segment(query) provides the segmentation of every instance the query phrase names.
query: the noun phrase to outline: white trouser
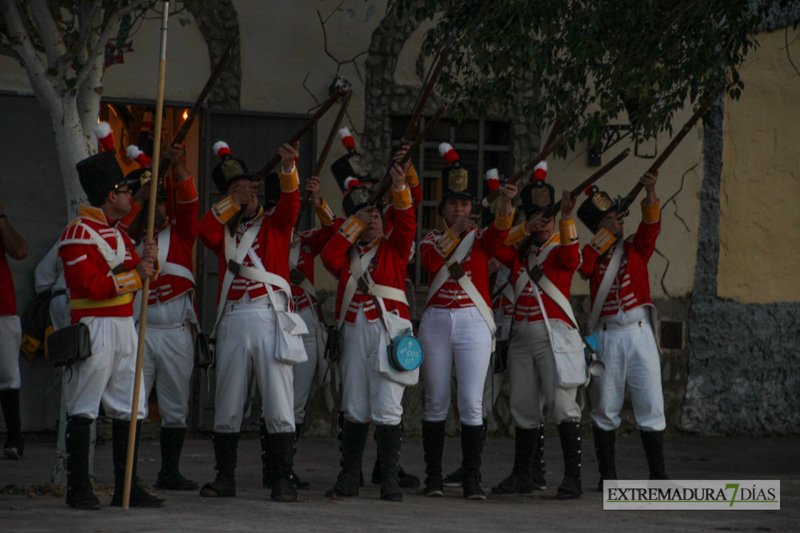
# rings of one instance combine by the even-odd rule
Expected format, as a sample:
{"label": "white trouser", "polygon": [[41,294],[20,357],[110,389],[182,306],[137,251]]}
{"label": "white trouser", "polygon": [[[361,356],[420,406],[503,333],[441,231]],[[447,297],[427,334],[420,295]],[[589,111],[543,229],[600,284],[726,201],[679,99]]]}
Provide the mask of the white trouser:
{"label": "white trouser", "polygon": [[379,372],[377,357],[388,357],[383,321],[369,322],[361,309],[357,315],[355,324],[345,323],[343,327],[341,364],[343,387],[342,409],[346,420],[356,423],[367,423],[371,421],[384,425],[397,425],[401,423],[403,410],[401,403],[405,386],[389,379]]}
{"label": "white trouser", "polygon": [[592,378],[588,389],[592,405],[591,418],[594,424],[606,431],[617,429],[621,422],[619,414],[623,406],[625,383],[629,387],[637,428],[648,431],[660,431],[666,428],[663,403],[660,360],[656,343],[645,307],[640,307],[611,317],[602,319],[597,327],[605,370],[601,376]]}
{"label": "white trouser", "polygon": [[[101,401],[106,415],[113,419],[130,420],[136,364],[137,343],[138,338],[132,317],[93,317],[89,324],[92,354],[88,359],[73,365],[71,369],[64,372],[63,382],[68,416],[84,416],[95,420]],[[143,419],[146,415],[144,387],[140,381],[138,412],[138,418]]]}
{"label": "white trouser", "polygon": [[143,363],[142,369],[146,398],[148,398],[155,382],[157,390],[158,406],[162,427],[187,428],[188,405],[190,392],[190,384],[194,361],[193,325],[187,320],[187,313],[191,313],[191,293],[185,293],[179,297],[165,303],[161,302],[148,306]]}
{"label": "white trouser", "polygon": [[431,307],[424,312],[420,322],[419,336],[424,348],[422,368],[425,396],[424,420],[432,422],[442,421],[446,419],[451,399],[451,374],[454,363],[456,372],[458,412],[462,424],[474,426],[483,424],[483,396],[486,377],[491,357],[492,334],[475,306],[451,309]]}
{"label": "white trouser", "polygon": [[[550,420],[555,423],[580,421],[581,410],[576,401],[577,388],[559,389],[554,356],[546,326],[543,321],[530,322],[526,319],[515,323],[514,330],[509,346],[508,367],[510,390],[510,409],[515,426],[524,429],[538,428],[543,419],[540,395],[542,391],[549,411]],[[551,328],[568,327],[562,321],[550,320]]]}
{"label": "white trouser", "polygon": [[21,383],[20,372],[19,365],[19,357],[22,335],[20,317],[16,315],[2,315],[0,318],[0,390],[20,389]]}
{"label": "white trouser", "polygon": [[311,307],[309,306],[302,309],[299,314],[304,321],[308,329],[308,334],[303,337],[303,341],[308,361],[293,366],[294,412],[295,422],[297,426],[304,422],[307,402],[311,391],[318,364],[317,329],[320,325]]}
{"label": "white trouser", "polygon": [[[225,302],[225,309],[217,329],[216,354],[216,379],[214,431],[222,433],[238,433],[241,428],[250,375],[254,372],[262,400],[262,416],[269,434],[295,432],[293,408],[293,379],[292,366],[281,362],[276,358],[277,332],[277,314],[266,297],[251,302],[246,295],[240,302]],[[280,306],[286,306],[286,300],[282,293],[275,293]]]}

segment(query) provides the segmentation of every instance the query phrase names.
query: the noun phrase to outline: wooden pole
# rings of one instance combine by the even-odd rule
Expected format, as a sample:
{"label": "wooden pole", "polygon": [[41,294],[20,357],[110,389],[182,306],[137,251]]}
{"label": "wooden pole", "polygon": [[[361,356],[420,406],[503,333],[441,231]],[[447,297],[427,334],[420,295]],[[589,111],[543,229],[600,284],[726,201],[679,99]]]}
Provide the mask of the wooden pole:
{"label": "wooden pole", "polygon": [[[150,278],[143,280],[141,313],[139,323],[139,330],[130,425],[125,474],[124,489],[122,506],[126,511],[129,507],[137,427],[139,396],[141,384],[142,367],[150,283]],[[160,160],[161,138],[164,93],[169,6],[169,0],[165,0],[163,8],[160,55],[156,109],[155,114],[155,135],[151,170],[153,177],[157,179]],[[158,187],[157,182],[151,184],[148,211],[146,243],[153,239],[155,214]]]}

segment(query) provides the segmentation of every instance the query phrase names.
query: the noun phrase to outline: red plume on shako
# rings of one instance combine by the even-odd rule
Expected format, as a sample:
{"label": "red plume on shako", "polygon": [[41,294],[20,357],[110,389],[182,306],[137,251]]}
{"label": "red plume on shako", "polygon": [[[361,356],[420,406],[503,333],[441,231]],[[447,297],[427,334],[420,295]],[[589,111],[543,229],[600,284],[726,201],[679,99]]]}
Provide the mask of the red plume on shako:
{"label": "red plume on shako", "polygon": [[133,145],[129,145],[126,150],[126,154],[128,158],[134,160],[143,168],[149,168],[151,165],[151,158],[138,148],[138,146]]}
{"label": "red plume on shako", "polygon": [[548,166],[546,161],[542,161],[534,167],[533,174],[533,181],[541,181],[545,180],[548,172]]}
{"label": "red plume on shako", "polygon": [[492,168],[487,171],[486,176],[486,180],[489,192],[493,192],[499,188],[499,174],[497,168]]}
{"label": "red plume on shako", "polygon": [[352,190],[353,188],[361,186],[360,182],[357,178],[353,177],[347,177],[344,182],[345,188],[348,192]]}
{"label": "red plume on shako", "polygon": [[460,162],[460,157],[451,145],[443,142],[439,146],[439,151],[441,156],[445,158],[445,159],[449,165],[456,166],[456,162]]}
{"label": "red plume on shako", "polygon": [[223,141],[218,141],[214,143],[213,148],[214,153],[221,159],[224,159],[224,156],[231,156],[231,152],[228,144]]}
{"label": "red plume on shako", "polygon": [[114,150],[114,141],[112,128],[108,122],[100,122],[92,125],[92,130],[98,140],[102,152]]}
{"label": "red plume on shako", "polygon": [[337,132],[344,146],[348,152],[355,152],[355,142],[352,135],[351,131],[347,127],[343,127]]}

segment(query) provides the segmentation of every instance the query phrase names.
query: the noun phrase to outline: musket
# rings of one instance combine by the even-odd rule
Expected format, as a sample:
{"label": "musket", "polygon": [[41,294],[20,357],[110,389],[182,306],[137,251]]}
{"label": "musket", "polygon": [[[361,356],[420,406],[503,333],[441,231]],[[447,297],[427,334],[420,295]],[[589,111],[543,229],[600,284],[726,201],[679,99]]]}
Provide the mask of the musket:
{"label": "musket", "polygon": [[[546,146],[535,159],[525,165],[508,179],[506,183],[514,184],[527,174],[533,170],[536,165],[543,161],[566,141],[566,140],[572,133],[574,129],[570,129],[553,142]],[[480,210],[487,208],[496,200],[500,193],[499,190],[495,190],[482,199],[478,206]]]}
{"label": "musket", "polygon": [[[588,187],[592,185],[622,161],[630,155],[630,149],[628,147],[605,165],[581,183],[570,192],[571,198],[576,198]],[[553,217],[560,209],[562,200],[558,200],[555,204],[548,209],[544,211],[540,217],[545,219]]]}
{"label": "musket", "polygon": [[[715,90],[709,95],[676,135],[672,139],[669,144],[650,167],[647,173],[655,173],[671,154],[710,107],[717,96],[719,90]],[[644,186],[641,182],[638,182],[621,202],[618,207],[617,212],[627,214],[630,206],[641,191]]]}
{"label": "musket", "polygon": [[419,120],[423,111],[424,106],[434,87],[440,73],[449,54],[449,48],[445,47],[440,54],[437,62],[430,74],[426,83],[423,87],[415,105],[414,111],[401,140],[401,144],[406,144],[411,142]]}
{"label": "musket", "polygon": [[[236,42],[229,45],[219,60],[217,64],[183,123],[173,138],[169,146],[182,143],[189,131],[194,121],[199,114],[201,106],[205,101],[230,57]],[[171,158],[165,153],[159,166],[159,180],[164,176],[171,162]]]}
{"label": "musket", "polygon": [[[397,164],[401,167],[405,165],[410,159],[416,150],[430,133],[441,118],[447,106],[442,105],[437,111],[427,122],[425,127],[415,141],[413,142],[400,160],[396,162],[392,162],[392,165]],[[385,192],[391,181],[391,177],[390,173],[392,166],[390,165],[387,169],[384,176],[378,185],[372,189],[368,204],[374,206]]]}
{"label": "musket", "polygon": [[[327,157],[333,142],[344,118],[350,101],[352,96],[352,91],[348,91],[341,104],[339,112],[332,125],[330,131],[317,162],[315,169],[311,176],[319,176],[323,169]],[[303,215],[310,201],[310,195],[308,191],[304,191],[300,206],[298,212],[295,227],[295,233],[297,233]]]}
{"label": "musket", "polygon": [[[341,86],[337,91],[326,100],[313,116],[309,118],[291,138],[286,142],[291,145],[299,141],[306,132],[311,129],[314,125],[336,102],[339,97],[344,95],[348,90]],[[255,174],[254,181],[263,181],[266,177],[278,164],[281,160],[281,157],[277,152],[267,163],[264,167]]]}

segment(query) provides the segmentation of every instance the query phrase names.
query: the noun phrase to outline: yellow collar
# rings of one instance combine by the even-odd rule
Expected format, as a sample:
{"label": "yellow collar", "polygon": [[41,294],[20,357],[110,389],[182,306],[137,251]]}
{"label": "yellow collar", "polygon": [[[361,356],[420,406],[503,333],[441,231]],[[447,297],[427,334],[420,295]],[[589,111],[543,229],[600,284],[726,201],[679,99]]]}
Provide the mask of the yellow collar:
{"label": "yellow collar", "polygon": [[115,222],[109,221],[102,210],[102,209],[93,206],[81,205],[79,208],[79,217],[88,219],[111,226],[114,226]]}

